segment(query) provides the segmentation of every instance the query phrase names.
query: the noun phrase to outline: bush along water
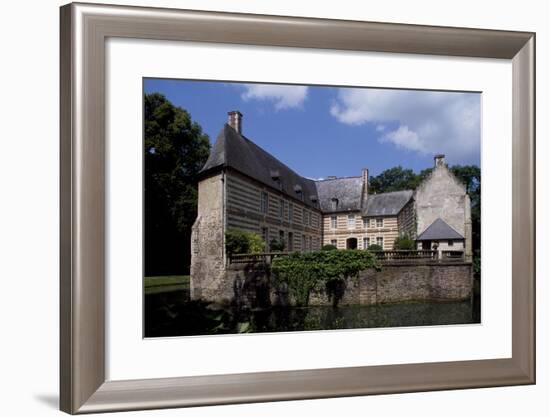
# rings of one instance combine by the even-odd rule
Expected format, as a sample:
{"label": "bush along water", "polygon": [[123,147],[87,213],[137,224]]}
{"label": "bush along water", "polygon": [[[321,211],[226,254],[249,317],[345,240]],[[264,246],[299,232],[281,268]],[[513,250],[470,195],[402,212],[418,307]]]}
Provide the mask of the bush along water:
{"label": "bush along water", "polygon": [[[360,271],[370,268],[380,269],[380,265],[376,258],[370,251],[360,250],[323,250],[319,251],[302,253],[296,252],[286,257],[275,258],[272,265],[273,276],[278,285],[285,284],[297,306],[308,307],[311,290],[318,288],[333,289],[342,287],[351,278],[357,277]],[[333,306],[337,305],[337,298],[333,298]]]}

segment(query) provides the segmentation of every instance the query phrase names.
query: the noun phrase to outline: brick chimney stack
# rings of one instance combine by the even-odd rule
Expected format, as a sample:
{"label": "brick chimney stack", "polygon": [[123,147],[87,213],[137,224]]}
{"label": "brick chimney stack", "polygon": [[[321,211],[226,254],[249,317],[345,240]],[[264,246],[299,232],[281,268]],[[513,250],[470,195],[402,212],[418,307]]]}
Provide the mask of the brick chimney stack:
{"label": "brick chimney stack", "polygon": [[243,114],[238,111],[231,111],[229,112],[228,113],[228,125],[230,126],[240,134],[242,133],[242,120]]}
{"label": "brick chimney stack", "polygon": [[441,166],[445,166],[445,155],[443,154],[438,154],[434,156],[434,167],[436,168]]}

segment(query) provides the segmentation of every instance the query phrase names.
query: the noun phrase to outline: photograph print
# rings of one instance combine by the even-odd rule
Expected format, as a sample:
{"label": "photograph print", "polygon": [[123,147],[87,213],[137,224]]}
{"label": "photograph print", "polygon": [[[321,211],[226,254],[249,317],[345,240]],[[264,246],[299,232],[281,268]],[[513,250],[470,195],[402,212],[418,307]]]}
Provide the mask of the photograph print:
{"label": "photograph print", "polygon": [[454,325],[480,323],[481,240],[480,93],[376,88],[273,84],[144,78],[143,83],[144,238],[143,321],[145,338],[229,334]]}

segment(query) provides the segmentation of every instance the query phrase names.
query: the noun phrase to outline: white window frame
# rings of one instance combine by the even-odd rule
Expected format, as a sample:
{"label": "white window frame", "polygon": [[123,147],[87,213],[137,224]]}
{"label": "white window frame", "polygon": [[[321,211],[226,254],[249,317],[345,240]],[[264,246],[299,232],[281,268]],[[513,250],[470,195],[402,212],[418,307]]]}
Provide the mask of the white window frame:
{"label": "white window frame", "polygon": [[376,227],[379,228],[383,228],[384,226],[384,219],[382,218],[377,218],[376,221]]}
{"label": "white window frame", "polygon": [[363,240],[363,248],[366,249],[370,246],[370,237],[364,237]]}
{"label": "white window frame", "polygon": [[376,244],[382,247],[383,249],[384,245],[384,237],[382,236],[377,236],[376,239]]}
{"label": "white window frame", "polygon": [[[349,214],[347,218],[347,228],[350,229],[355,229],[356,225],[356,217],[357,216]],[[350,220],[354,221],[352,222],[354,223],[350,223]]]}
{"label": "white window frame", "polygon": [[330,217],[330,225],[332,229],[337,229],[338,227],[338,216],[334,215]]}
{"label": "white window frame", "polygon": [[269,196],[267,192],[265,191],[261,191],[260,206],[260,212],[264,214],[267,214],[269,205]]}

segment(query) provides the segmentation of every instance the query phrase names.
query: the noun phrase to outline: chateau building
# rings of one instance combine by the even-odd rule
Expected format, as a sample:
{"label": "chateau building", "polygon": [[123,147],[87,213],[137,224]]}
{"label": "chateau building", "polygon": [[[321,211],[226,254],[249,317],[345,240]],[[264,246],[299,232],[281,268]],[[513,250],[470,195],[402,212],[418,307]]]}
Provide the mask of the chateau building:
{"label": "chateau building", "polygon": [[331,244],[340,249],[364,249],[375,243],[385,250],[391,250],[396,237],[406,234],[417,241],[418,249],[432,249],[436,243],[439,249],[463,251],[467,260],[471,259],[471,235],[470,200],[464,185],[448,170],[443,155],[436,155],[434,169],[417,189],[377,194],[369,193],[368,169],[363,169],[360,176],[315,180],[304,178],[242,134],[242,113],[235,111],[228,113],[228,123],[224,125],[201,172],[198,187],[198,215],[192,232],[192,275],[200,270],[201,275],[214,276],[226,265],[224,238],[226,230],[239,229],[258,233],[268,245],[273,240],[285,242],[285,251],[304,251],[319,250],[322,245]]}

